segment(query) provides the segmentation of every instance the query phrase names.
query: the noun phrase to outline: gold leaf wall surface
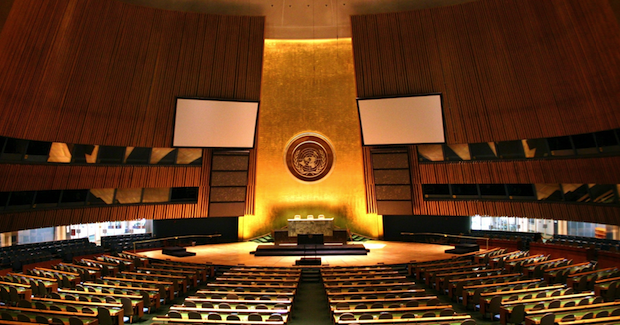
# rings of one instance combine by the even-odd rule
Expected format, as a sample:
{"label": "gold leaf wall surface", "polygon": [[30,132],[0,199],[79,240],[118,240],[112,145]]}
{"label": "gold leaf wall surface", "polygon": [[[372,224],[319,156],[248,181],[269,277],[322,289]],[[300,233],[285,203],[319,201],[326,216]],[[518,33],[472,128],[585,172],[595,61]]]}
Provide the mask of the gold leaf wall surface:
{"label": "gold leaf wall surface", "polygon": [[[367,214],[360,126],[356,103],[356,92],[351,39],[332,39],[328,40],[265,40],[261,100],[257,136],[257,144],[255,215],[245,215],[240,224],[243,230],[241,237],[249,238],[286,226],[287,219],[297,214],[304,216],[311,214],[316,217],[320,214],[334,218],[336,226],[376,238],[382,235],[382,218],[374,214]],[[317,182],[304,182],[297,179],[288,171],[284,157],[288,142],[298,135],[307,132],[316,133],[328,139],[334,148],[335,162],[329,175]]]}

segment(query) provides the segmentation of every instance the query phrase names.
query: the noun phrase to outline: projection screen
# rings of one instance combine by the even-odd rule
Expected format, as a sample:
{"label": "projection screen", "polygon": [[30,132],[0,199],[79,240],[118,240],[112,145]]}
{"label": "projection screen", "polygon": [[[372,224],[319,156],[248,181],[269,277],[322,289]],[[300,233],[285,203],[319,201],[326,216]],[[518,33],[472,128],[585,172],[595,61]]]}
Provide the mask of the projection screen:
{"label": "projection screen", "polygon": [[259,102],[253,102],[177,98],[173,142],[173,147],[236,148],[253,148],[258,114]]}
{"label": "projection screen", "polygon": [[370,99],[358,99],[358,107],[361,124],[363,144],[368,145],[426,144],[445,142],[441,95],[436,93],[431,95],[421,95],[406,97]]}

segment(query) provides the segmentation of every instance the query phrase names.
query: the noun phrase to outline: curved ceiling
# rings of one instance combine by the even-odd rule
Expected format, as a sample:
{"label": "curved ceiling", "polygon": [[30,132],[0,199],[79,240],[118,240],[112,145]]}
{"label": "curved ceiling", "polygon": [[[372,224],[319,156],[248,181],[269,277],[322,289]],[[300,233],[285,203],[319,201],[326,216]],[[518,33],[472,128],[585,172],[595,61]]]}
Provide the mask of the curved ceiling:
{"label": "curved ceiling", "polygon": [[394,12],[429,8],[470,2],[475,0],[333,0],[181,0],[120,0],[132,4],[171,10],[229,15],[266,16],[265,39],[318,39],[351,37],[350,16],[355,15]]}

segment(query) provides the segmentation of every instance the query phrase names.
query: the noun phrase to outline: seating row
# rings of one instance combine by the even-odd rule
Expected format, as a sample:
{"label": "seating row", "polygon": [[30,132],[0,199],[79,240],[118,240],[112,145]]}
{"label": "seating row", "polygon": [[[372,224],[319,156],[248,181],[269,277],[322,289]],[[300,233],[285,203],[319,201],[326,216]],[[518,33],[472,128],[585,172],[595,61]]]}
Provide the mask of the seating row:
{"label": "seating row", "polygon": [[[596,269],[596,263],[583,263],[575,264],[570,260],[562,258],[549,259],[545,254],[530,256],[525,250],[506,253],[495,253],[488,256],[489,267],[499,268],[492,273],[473,272],[474,262],[466,266],[455,263],[441,265],[428,263],[414,266],[421,278],[434,278],[440,293],[449,295],[452,299],[461,303],[471,309],[480,311],[484,317],[500,320],[502,324],[541,324],[545,325],[562,324],[593,324],[606,322],[617,323],[614,317],[620,316],[620,302],[615,301],[618,296],[616,290],[620,282],[616,268]],[[464,272],[451,272],[458,268]],[[475,258],[477,263],[485,259]],[[550,285],[546,280],[552,280]]]}
{"label": "seating row", "polygon": [[207,289],[197,291],[196,295],[187,297],[181,305],[173,305],[167,315],[162,317],[155,317],[153,321],[158,321],[170,323],[216,323],[237,324],[285,324],[288,320],[294,301],[294,294],[300,278],[300,271],[277,268],[263,268],[259,270],[252,268],[237,267],[222,273],[212,282],[208,283]]}
{"label": "seating row", "polygon": [[[350,269],[344,268],[337,270],[326,270],[321,272],[333,319],[335,324],[353,324],[357,323],[372,324],[393,323],[440,324],[475,324],[474,320],[468,315],[455,313],[451,306],[441,304],[436,296],[430,295],[400,274],[383,266]],[[422,270],[437,264],[425,263],[408,268],[408,272],[423,274]],[[468,263],[468,260],[456,261],[442,261],[442,264],[458,265]],[[361,285],[360,280],[369,280]]]}

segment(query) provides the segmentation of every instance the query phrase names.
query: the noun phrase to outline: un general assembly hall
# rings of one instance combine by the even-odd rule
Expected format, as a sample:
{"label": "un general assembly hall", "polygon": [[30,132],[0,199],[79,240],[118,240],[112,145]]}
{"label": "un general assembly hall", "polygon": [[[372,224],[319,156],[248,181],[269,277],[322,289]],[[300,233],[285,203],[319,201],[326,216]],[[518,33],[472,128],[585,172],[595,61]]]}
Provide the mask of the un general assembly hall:
{"label": "un general assembly hall", "polygon": [[620,0],[4,0],[0,2],[0,324],[248,324],[252,325],[359,324],[471,325],[476,324],[620,324]]}

